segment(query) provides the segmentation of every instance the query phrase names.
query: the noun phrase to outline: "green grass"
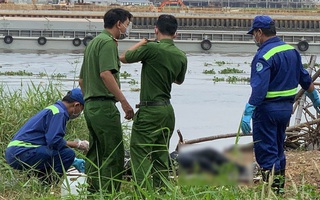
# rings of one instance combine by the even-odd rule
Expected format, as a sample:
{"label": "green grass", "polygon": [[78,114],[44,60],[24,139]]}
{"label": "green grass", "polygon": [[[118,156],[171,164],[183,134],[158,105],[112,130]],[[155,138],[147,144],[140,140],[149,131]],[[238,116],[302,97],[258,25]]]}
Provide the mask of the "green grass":
{"label": "green grass", "polygon": [[[221,184],[220,180],[216,178],[210,179],[209,175],[190,177],[185,177],[181,175],[178,177],[173,174],[173,178],[169,180],[163,178],[164,187],[158,190],[151,187],[141,188],[137,183],[132,180],[120,180],[122,184],[120,191],[109,194],[102,190],[100,194],[93,195],[83,192],[81,197],[70,196],[64,199],[84,199],[85,195],[93,199],[161,199],[170,200],[179,199],[188,200],[237,199],[249,200],[272,199],[318,199],[320,192],[315,187],[307,184],[300,186],[286,188],[286,195],[282,197],[276,196],[267,185],[261,183],[253,185]],[[0,146],[1,154],[4,155],[4,150],[14,134],[30,117],[47,106],[52,104],[66,93],[57,86],[52,84],[44,85],[36,85],[32,84],[25,90],[19,89],[12,91],[4,85],[0,85]],[[25,173],[11,168],[1,155],[0,159],[0,199],[15,199],[19,200],[30,199],[61,199],[60,194],[60,184],[51,186],[44,186],[34,177],[27,177]],[[87,139],[88,133],[84,117],[80,116],[79,118],[68,122],[66,140],[72,140],[76,138]],[[130,122],[123,123],[124,133],[124,144],[126,149],[129,149],[130,131]],[[77,152],[78,157],[85,157],[81,152]],[[149,179],[151,174],[146,177]]]}

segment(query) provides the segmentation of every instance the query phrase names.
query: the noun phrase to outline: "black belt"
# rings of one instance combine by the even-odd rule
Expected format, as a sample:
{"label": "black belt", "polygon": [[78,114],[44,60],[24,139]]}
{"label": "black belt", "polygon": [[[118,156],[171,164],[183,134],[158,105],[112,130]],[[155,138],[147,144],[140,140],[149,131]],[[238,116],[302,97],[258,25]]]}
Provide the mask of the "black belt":
{"label": "black belt", "polygon": [[140,108],[142,106],[161,106],[170,105],[170,101],[168,100],[164,101],[142,101],[138,104],[136,104],[136,108]]}
{"label": "black belt", "polygon": [[111,100],[115,101],[115,97],[100,96],[96,96],[98,97],[90,97],[85,100],[86,102],[93,101],[104,101]]}

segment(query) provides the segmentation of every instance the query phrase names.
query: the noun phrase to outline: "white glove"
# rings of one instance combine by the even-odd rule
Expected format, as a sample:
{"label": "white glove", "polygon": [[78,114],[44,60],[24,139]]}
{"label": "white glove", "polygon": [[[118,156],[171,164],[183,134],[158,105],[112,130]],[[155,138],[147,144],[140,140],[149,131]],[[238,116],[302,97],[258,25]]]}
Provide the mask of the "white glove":
{"label": "white glove", "polygon": [[77,149],[87,151],[89,150],[89,142],[87,140],[83,140],[83,141],[79,139],[75,140],[78,142],[77,145]]}

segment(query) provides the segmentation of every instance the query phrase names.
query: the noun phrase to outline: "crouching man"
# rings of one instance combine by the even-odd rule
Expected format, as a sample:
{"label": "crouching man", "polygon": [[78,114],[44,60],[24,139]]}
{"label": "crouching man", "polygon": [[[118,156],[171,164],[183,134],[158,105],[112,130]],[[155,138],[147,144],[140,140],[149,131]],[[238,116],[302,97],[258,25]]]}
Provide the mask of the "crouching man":
{"label": "crouching man", "polygon": [[68,120],[77,118],[81,113],[84,108],[84,102],[82,92],[78,87],[68,92],[66,96],[63,97],[62,101],[58,101],[54,104],[45,108],[36,114],[27,121],[14,136],[10,143],[8,145],[5,154],[5,158],[8,164],[15,169],[22,170],[37,176],[42,181],[48,184],[58,181],[65,171],[73,164],[78,170],[83,172],[84,168],[84,160],[75,158],[75,152],[70,148],[76,148],[82,150],[88,150],[88,141],[66,141],[64,137],[66,133],[66,125]]}

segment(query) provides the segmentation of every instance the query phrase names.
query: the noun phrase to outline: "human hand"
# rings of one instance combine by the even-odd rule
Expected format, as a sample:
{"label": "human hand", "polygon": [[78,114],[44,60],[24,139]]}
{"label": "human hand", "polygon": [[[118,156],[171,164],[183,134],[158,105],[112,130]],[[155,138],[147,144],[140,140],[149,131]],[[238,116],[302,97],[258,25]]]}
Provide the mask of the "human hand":
{"label": "human hand", "polygon": [[129,104],[127,101],[125,101],[121,102],[121,104],[122,108],[125,113],[125,117],[124,118],[128,120],[132,119],[134,115],[134,113],[133,109]]}
{"label": "human hand", "polygon": [[84,173],[85,171],[85,160],[77,158],[75,158],[73,164],[72,162],[72,166],[74,166],[80,173]]}
{"label": "human hand", "polygon": [[305,94],[309,97],[312,102],[315,109],[319,114],[320,112],[320,100],[318,91],[315,88],[311,93],[305,92]]}
{"label": "human hand", "polygon": [[146,42],[157,42],[157,39],[155,38],[148,38],[150,39],[144,38],[148,41]]}
{"label": "human hand", "polygon": [[250,123],[251,119],[251,116],[247,116],[243,115],[241,123],[241,129],[244,134],[247,134],[251,132],[251,127]]}
{"label": "human hand", "polygon": [[80,139],[80,144],[78,148],[78,149],[86,151],[90,150],[89,149],[89,142],[86,140],[81,141]]}
{"label": "human hand", "polygon": [[251,132],[251,127],[250,123],[254,109],[255,109],[255,106],[251,105],[252,104],[247,103],[245,107],[245,109],[242,117],[241,124],[241,129],[244,134],[247,134]]}
{"label": "human hand", "polygon": [[89,142],[87,140],[83,140],[78,139],[74,140],[78,142],[77,145],[77,149],[85,151],[88,151],[89,149]]}

